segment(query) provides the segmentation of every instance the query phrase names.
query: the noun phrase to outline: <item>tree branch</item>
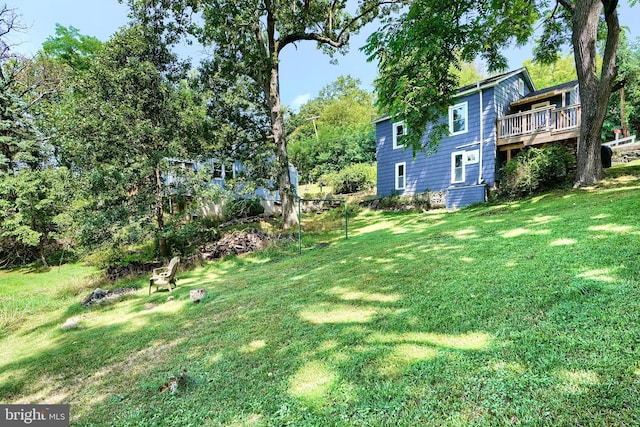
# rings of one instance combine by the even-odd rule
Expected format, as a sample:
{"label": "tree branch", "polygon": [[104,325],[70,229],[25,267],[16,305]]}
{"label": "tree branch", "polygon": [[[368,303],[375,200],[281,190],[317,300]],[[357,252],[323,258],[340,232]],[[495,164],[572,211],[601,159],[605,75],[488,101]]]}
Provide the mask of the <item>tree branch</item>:
{"label": "tree branch", "polygon": [[[380,6],[385,5],[405,3],[405,0],[383,0],[374,3],[369,7],[364,10],[358,15],[348,21],[338,35],[334,38],[314,32],[307,33],[307,32],[292,33],[285,36],[278,42],[277,54],[287,45],[298,41],[305,40],[316,41],[320,43],[328,45],[335,48],[342,48],[349,40],[349,31],[352,31],[352,27],[360,20],[371,13]],[[332,11],[330,11],[330,21],[332,21]],[[333,26],[332,22],[329,26]]]}
{"label": "tree branch", "polygon": [[573,13],[575,9],[575,4],[568,0],[557,0],[557,4],[559,4],[561,5],[570,12]]}
{"label": "tree branch", "polygon": [[601,79],[606,86],[611,87],[616,76],[615,58],[620,34],[619,18],[616,10],[618,1],[616,0],[603,0],[602,3],[604,7],[605,19],[607,27],[607,35],[603,59],[601,74]]}

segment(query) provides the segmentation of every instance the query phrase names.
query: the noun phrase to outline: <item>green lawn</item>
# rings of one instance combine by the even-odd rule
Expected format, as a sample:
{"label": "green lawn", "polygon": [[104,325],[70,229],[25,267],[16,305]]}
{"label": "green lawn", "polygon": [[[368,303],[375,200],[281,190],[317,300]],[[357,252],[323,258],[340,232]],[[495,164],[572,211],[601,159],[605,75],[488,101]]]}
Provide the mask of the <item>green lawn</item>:
{"label": "green lawn", "polygon": [[[33,294],[38,303],[22,312],[19,323],[8,321],[0,335],[0,403],[70,403],[74,425],[154,426],[371,425],[640,425],[640,167],[630,165],[609,170],[610,178],[591,189],[559,191],[518,202],[478,206],[451,213],[392,213],[363,211],[350,221],[350,239],[345,241],[341,230],[306,237],[302,256],[291,246],[217,262],[180,275],[174,301],[167,301],[167,291],[147,295],[145,277],[135,282],[142,289],[117,303],[85,310],[77,303],[91,287],[80,283],[94,272],[84,267],[69,266],[46,273],[28,271],[0,273],[0,308],[19,307]],[[185,368],[188,380],[173,394],[158,389]],[[189,289],[205,287],[210,293],[201,304],[189,303]],[[81,329],[64,331],[59,327],[69,317],[81,317]]]}

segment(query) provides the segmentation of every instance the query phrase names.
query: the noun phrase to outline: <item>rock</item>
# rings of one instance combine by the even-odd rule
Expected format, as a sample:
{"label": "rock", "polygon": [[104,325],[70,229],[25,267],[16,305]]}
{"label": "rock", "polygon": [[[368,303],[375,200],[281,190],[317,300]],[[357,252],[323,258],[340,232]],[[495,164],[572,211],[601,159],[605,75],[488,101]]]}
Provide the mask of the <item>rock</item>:
{"label": "rock", "polygon": [[174,296],[170,296],[167,298],[167,302],[173,301],[175,298]]}
{"label": "rock", "polygon": [[80,319],[73,317],[75,318],[70,318],[66,320],[66,322],[60,327],[64,330],[66,330],[75,329],[79,327],[79,323]]}
{"label": "rock", "polygon": [[118,298],[127,293],[135,291],[139,289],[132,287],[126,288],[119,288],[111,290],[103,290],[98,288],[82,300],[82,304],[88,307],[97,304],[112,300]]}
{"label": "rock", "polygon": [[149,310],[155,307],[155,304],[151,303],[146,303],[144,306],[144,310]]}
{"label": "rock", "polygon": [[207,293],[206,289],[202,288],[198,289],[192,290],[190,292],[190,300],[195,303],[199,303],[207,294]]}

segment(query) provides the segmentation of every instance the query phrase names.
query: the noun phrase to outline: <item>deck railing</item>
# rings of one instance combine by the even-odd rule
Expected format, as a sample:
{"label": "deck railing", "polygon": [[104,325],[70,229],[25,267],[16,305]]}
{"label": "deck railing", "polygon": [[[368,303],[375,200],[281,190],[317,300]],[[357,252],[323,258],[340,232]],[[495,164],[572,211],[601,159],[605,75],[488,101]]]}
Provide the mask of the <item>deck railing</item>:
{"label": "deck railing", "polygon": [[578,129],[580,125],[581,113],[580,104],[559,108],[552,106],[523,112],[503,117],[498,119],[499,139],[518,137],[517,136],[548,132],[555,133]]}

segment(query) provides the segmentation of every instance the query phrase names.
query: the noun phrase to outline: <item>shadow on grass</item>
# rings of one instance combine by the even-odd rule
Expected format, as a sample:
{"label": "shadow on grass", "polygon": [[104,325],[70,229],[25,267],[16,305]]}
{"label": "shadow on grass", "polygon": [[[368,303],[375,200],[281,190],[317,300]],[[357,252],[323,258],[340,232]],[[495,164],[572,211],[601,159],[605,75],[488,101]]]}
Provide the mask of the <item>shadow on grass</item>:
{"label": "shadow on grass", "polygon": [[[383,213],[352,221],[355,230],[348,242],[336,237],[329,246],[303,250],[302,256],[261,255],[233,257],[180,275],[174,301],[167,302],[168,291],[146,296],[146,289],[121,302],[91,310],[81,330],[62,332],[52,323],[40,329],[49,338],[18,359],[0,366],[2,400],[51,398],[70,402],[78,425],[219,425],[325,425],[552,424],[634,424],[638,419],[640,372],[637,355],[640,332],[633,325],[640,307],[637,283],[640,266],[635,249],[640,242],[633,219],[613,216],[621,207],[597,204],[585,215],[574,208],[588,195],[578,195],[568,200],[561,196],[521,201],[502,222],[492,222],[491,206],[439,216]],[[190,380],[174,395],[157,389],[184,368]],[[206,288],[210,296],[204,304],[188,303],[189,289]],[[364,233],[372,218],[380,222]]]}

